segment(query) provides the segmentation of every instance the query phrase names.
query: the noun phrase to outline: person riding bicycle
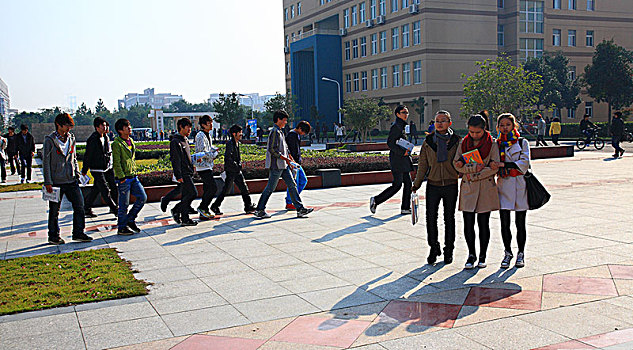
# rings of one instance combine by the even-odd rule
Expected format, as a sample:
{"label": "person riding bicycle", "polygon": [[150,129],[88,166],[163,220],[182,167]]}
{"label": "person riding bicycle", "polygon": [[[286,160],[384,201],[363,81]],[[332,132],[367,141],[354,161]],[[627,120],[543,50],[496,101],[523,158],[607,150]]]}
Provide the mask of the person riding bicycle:
{"label": "person riding bicycle", "polygon": [[590,121],[589,119],[591,116],[587,114],[583,115],[583,119],[580,123],[580,127],[581,133],[585,135],[586,137],[585,144],[589,144],[591,141],[593,135],[594,129],[598,128],[595,124]]}

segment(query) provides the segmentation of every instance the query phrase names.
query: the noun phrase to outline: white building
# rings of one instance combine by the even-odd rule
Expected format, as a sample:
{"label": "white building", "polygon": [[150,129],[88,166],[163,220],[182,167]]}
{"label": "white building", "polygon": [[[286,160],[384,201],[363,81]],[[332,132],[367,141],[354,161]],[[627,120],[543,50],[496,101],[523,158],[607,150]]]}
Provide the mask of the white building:
{"label": "white building", "polygon": [[[239,102],[241,105],[254,108],[253,110],[262,112],[265,111],[265,103],[276,95],[261,95],[258,93],[251,93],[249,94],[238,94]],[[220,95],[219,93],[210,94],[210,96],[208,101],[211,105],[214,102],[219,100]]]}
{"label": "white building", "polygon": [[119,108],[124,108],[128,109],[135,105],[143,105],[147,104],[154,109],[159,109],[170,106],[173,103],[183,99],[182,95],[174,95],[170,93],[165,93],[155,94],[154,88],[149,88],[144,90],[143,94],[133,93],[127,93],[123,99],[118,100],[118,104]]}
{"label": "white building", "polygon": [[8,87],[1,78],[0,81],[0,116],[6,120],[9,116],[10,102]]}

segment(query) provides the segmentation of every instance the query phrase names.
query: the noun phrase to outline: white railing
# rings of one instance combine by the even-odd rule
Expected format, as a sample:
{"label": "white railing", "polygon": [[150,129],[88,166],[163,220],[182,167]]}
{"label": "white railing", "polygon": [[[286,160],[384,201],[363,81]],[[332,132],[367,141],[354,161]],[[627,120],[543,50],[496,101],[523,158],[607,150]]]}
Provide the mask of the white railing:
{"label": "white railing", "polygon": [[296,41],[301,40],[308,37],[319,34],[324,35],[339,35],[339,31],[335,30],[324,29],[320,29],[316,28],[309,31],[303,32],[301,34],[294,37],[293,41]]}

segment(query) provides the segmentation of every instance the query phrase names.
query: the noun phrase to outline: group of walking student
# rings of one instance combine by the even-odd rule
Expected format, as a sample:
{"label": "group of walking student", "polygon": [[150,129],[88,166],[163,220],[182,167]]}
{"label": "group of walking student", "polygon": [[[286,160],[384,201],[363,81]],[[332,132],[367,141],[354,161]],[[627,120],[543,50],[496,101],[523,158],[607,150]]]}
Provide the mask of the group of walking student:
{"label": "group of walking student", "polygon": [[[462,140],[450,127],[452,123],[450,112],[441,110],[435,114],[435,130],[426,137],[420,151],[417,174],[412,184],[410,173],[414,169],[411,156],[400,140],[406,138],[404,127],[409,113],[407,107],[400,105],[395,110],[396,120],[391,127],[388,138],[389,154],[393,183],[379,195],[370,198],[370,212],[375,213],[378,205],[385,202],[404,186],[400,214],[411,214],[411,194],[420,188],[423,181],[427,179],[426,196],[426,216],[427,238],[430,249],[427,263],[434,264],[443,253],[445,264],[452,264],[455,238],[455,208],[462,212],[465,238],[469,254],[465,265],[465,269],[485,268],[490,234],[489,220],[492,211],[500,211],[501,232],[505,253],[501,263],[501,268],[508,268],[514,257],[512,250],[511,212],[515,213],[518,249],[515,266],[522,268],[525,264],[524,252],[526,241],[526,213],[529,208],[524,175],[530,167],[530,150],[528,141],[519,135],[519,126],[514,115],[507,113],[497,116],[496,128],[499,136],[495,140],[488,129],[487,119],[480,114],[473,115],[467,120],[468,133]],[[438,239],[438,214],[440,201],[443,205],[445,233],[443,252]],[[479,253],[477,255],[475,222],[479,231]],[[458,178],[462,179],[458,189]]]}

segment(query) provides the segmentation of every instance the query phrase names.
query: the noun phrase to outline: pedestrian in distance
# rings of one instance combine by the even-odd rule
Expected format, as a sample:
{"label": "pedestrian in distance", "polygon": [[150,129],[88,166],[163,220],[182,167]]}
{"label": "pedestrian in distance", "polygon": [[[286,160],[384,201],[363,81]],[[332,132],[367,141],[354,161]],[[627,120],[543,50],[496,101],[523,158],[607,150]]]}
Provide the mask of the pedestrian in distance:
{"label": "pedestrian in distance", "polygon": [[248,187],[243,176],[241,158],[239,147],[240,141],[242,137],[242,128],[238,125],[233,125],[229,130],[231,139],[226,144],[224,159],[224,170],[226,175],[223,186],[217,198],[211,206],[211,210],[217,215],[223,215],[220,207],[224,199],[233,187],[234,182],[238,188],[242,197],[245,213],[250,214],[255,213],[255,207],[252,203],[250,196]]}
{"label": "pedestrian in distance", "polygon": [[412,192],[416,192],[421,186],[423,181],[427,177],[426,196],[426,210],[427,240],[431,250],[427,259],[428,264],[434,264],[441,253],[438,237],[438,215],[440,200],[443,204],[443,211],[445,232],[444,243],[444,264],[452,264],[455,238],[455,214],[458,195],[458,182],[459,174],[453,165],[453,161],[461,138],[449,127],[452,125],[451,116],[448,111],[440,110],[435,114],[435,131],[427,136],[421,147],[418,165],[417,174],[412,187]]}
{"label": "pedestrian in distance", "polygon": [[395,114],[396,118],[390,129],[388,137],[387,144],[390,150],[389,153],[390,166],[393,179],[392,184],[378,195],[370,198],[370,204],[369,206],[371,213],[375,213],[378,205],[382,204],[393,196],[404,186],[401,205],[401,215],[411,214],[411,203],[410,203],[412,183],[410,173],[413,169],[413,165],[411,156],[408,150],[397,144],[398,140],[402,139],[406,142],[405,126],[409,113],[407,107],[403,105],[398,105],[395,110]]}
{"label": "pedestrian in distance", "polygon": [[199,223],[189,218],[189,210],[192,202],[197,196],[197,191],[193,181],[194,168],[193,166],[188,138],[192,129],[192,122],[187,118],[180,118],[177,123],[178,133],[173,136],[170,142],[170,158],[174,177],[181,186],[182,197],[180,202],[175,206],[173,210],[180,213],[180,226],[195,226]]}
{"label": "pedestrian in distance", "polygon": [[7,156],[11,171],[11,175],[16,175],[16,171],[19,175],[21,173],[20,169],[20,165],[18,157],[17,143],[17,139],[18,135],[15,132],[15,128],[9,125],[7,133],[3,135],[7,142],[7,146],[6,150]]}
{"label": "pedestrian in distance", "polygon": [[508,268],[513,257],[511,246],[512,236],[510,227],[511,217],[511,212],[515,211],[515,223],[517,234],[518,251],[515,266],[520,268],[525,265],[524,251],[526,243],[526,215],[529,208],[528,203],[526,184],[524,176],[530,167],[530,146],[526,139],[520,137],[518,130],[519,126],[514,115],[507,113],[497,116],[497,129],[499,133],[497,141],[499,155],[497,188],[499,196],[500,206],[501,233],[505,250],[501,268]]}
{"label": "pedestrian in distance", "polygon": [[559,145],[558,141],[561,133],[561,128],[560,119],[557,117],[555,117],[550,125],[549,134],[551,136],[553,144],[557,146]]}
{"label": "pedestrian in distance", "polygon": [[297,211],[297,217],[305,217],[315,209],[304,207],[296,187],[295,181],[289,168],[293,166],[294,160],[289,152],[282,129],[287,125],[288,119],[288,113],[282,110],[278,110],[273,115],[273,120],[274,124],[268,139],[265,166],[269,171],[269,177],[267,185],[261,195],[254,215],[259,219],[270,218],[270,215],[266,213],[265,208],[270,197],[277,186],[280,177],[283,179],[289,191],[292,202]]}
{"label": "pedestrian in distance", "polygon": [[591,141],[593,134],[594,130],[599,128],[596,125],[590,121],[591,116],[587,114],[585,114],[582,121],[580,122],[579,127],[582,134],[586,136],[585,143],[587,145],[589,145]]}
{"label": "pedestrian in distance", "polygon": [[58,218],[62,197],[65,196],[71,202],[73,210],[73,217],[72,240],[82,242],[91,242],[92,238],[85,234],[84,199],[78,181],[80,172],[76,156],[76,143],[74,135],[69,132],[74,126],[74,121],[68,113],[60,113],[55,118],[56,131],[46,136],[44,140],[42,166],[45,190],[49,193],[53,193],[53,187],[59,188],[59,202],[49,201],[48,228],[48,243],[54,245],[64,244],[66,242],[61,238]]}
{"label": "pedestrian in distance", "polygon": [[414,121],[410,121],[409,128],[410,131],[409,136],[409,142],[414,142],[417,146],[417,129],[416,125]]}
{"label": "pedestrian in distance", "polygon": [[[311,128],[310,124],[306,121],[300,121],[296,128],[290,131],[286,137],[286,141],[291,156],[298,165],[302,165],[301,150],[301,136],[308,134],[310,132]],[[291,169],[296,179],[297,189],[297,193],[300,194],[306,186],[308,182],[307,177],[302,167],[298,167]],[[292,202],[289,189],[288,188],[286,198],[286,209],[289,210],[297,210],[296,209]]]}
{"label": "pedestrian in distance", "polygon": [[537,147],[542,144],[543,146],[547,146],[547,144],[544,138],[546,134],[547,128],[547,124],[543,118],[539,113],[536,117],[537,121],[537,136],[536,145]]}
{"label": "pedestrian in distance", "polygon": [[[144,189],[137,176],[137,168],[135,160],[135,144],[131,137],[132,127],[129,120],[123,118],[116,121],[115,126],[118,136],[114,140],[112,145],[113,168],[118,184],[118,195],[119,199],[118,204],[117,226],[119,235],[127,236],[141,232],[135,221],[139,213],[147,200],[147,196]],[[128,211],[131,194],[135,197],[135,201],[131,209]]]}
{"label": "pedestrian in distance", "polygon": [[209,206],[217,191],[217,188],[213,174],[213,168],[214,164],[212,154],[217,154],[215,148],[213,147],[210,133],[213,127],[213,123],[212,118],[208,115],[204,115],[198,120],[201,130],[197,133],[195,141],[195,152],[208,154],[198,159],[194,164],[196,170],[203,182],[203,192],[202,199],[198,207],[197,211],[201,220],[209,220],[215,216],[209,210]]}
{"label": "pedestrian in distance", "polygon": [[613,157],[615,158],[622,157],[625,152],[625,150],[619,146],[622,139],[625,131],[624,127],[624,123],[622,119],[622,112],[618,111],[614,113],[614,114],[610,128],[610,133],[612,137],[612,145],[614,149],[614,153]]}
{"label": "pedestrian in distance", "polygon": [[315,131],[316,138],[316,142],[319,143],[321,142],[321,126],[320,126],[318,121],[317,121],[314,129]]}
{"label": "pedestrian in distance", "polygon": [[328,128],[326,123],[324,122],[322,126],[322,130],[321,130],[324,140],[325,138],[325,143],[329,142]]}
{"label": "pedestrian in distance", "polygon": [[7,139],[2,136],[0,136],[0,172],[1,182],[2,184],[6,184],[7,173],[6,170],[6,162],[8,161],[8,157],[6,152],[7,144]]}
{"label": "pedestrian in distance", "polygon": [[[496,189],[495,176],[498,169],[497,164],[500,159],[498,146],[491,136],[490,132],[486,130],[487,120],[482,116],[478,114],[470,117],[467,123],[468,129],[468,135],[462,139],[455,154],[454,163],[456,170],[463,175],[460,187],[458,210],[463,212],[464,231],[469,253],[464,269],[473,269],[477,260],[475,244],[476,239],[475,230],[475,221],[477,221],[479,232],[480,252],[477,267],[486,268],[486,257],[490,236],[490,229],[489,225],[490,213],[499,209],[499,196]],[[470,154],[475,161],[470,161],[463,154]]]}
{"label": "pedestrian in distance", "polygon": [[34,139],[27,125],[23,124],[20,126],[21,132],[17,137],[16,145],[20,161],[21,177],[21,183],[27,182],[27,183],[31,181],[32,169],[32,160],[35,153],[35,146]]}

